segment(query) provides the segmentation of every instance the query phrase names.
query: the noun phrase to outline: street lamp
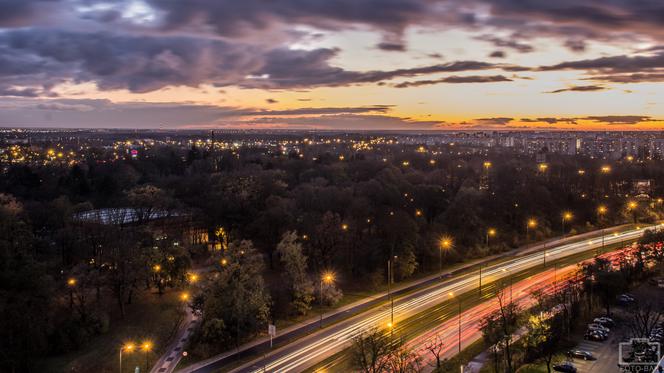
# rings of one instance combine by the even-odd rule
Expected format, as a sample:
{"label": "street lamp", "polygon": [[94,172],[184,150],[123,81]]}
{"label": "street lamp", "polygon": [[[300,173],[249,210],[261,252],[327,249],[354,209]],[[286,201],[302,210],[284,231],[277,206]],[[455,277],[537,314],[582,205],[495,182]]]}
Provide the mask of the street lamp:
{"label": "street lamp", "polygon": [[492,228],[489,228],[486,233],[486,245],[488,248],[489,244],[489,239],[490,237],[494,237],[497,233],[496,229]]}
{"label": "street lamp", "polygon": [[440,240],[439,261],[439,273],[441,280],[442,278],[442,251],[444,250],[446,251],[452,248],[453,244],[453,241],[451,237],[447,236],[443,236]]}
{"label": "street lamp", "polygon": [[73,297],[74,287],[76,286],[77,282],[77,280],[76,279],[72,277],[67,280],[67,286],[69,287],[70,303],[70,309],[74,308],[73,307]]}
{"label": "street lamp", "polygon": [[334,281],[334,275],[333,273],[328,271],[329,272],[324,272],[321,276],[320,286],[319,291],[319,302],[321,310],[320,313],[320,328],[322,328],[323,322],[323,299],[322,295],[323,289],[323,284],[332,284]]}
{"label": "street lamp", "polygon": [[572,219],[573,217],[572,213],[568,211],[564,212],[563,212],[561,216],[562,235],[564,238],[565,234],[565,222]]}
{"label": "street lamp", "polygon": [[638,203],[634,201],[631,201],[627,203],[627,208],[630,212],[631,210],[633,215],[633,221],[635,225],[637,222],[636,214],[636,210],[638,206]]}
{"label": "street lamp", "polygon": [[529,240],[529,232],[531,228],[533,228],[537,227],[537,220],[533,218],[529,218],[526,225],[526,241],[528,244]]}
{"label": "street lamp", "polygon": [[188,301],[190,297],[189,293],[185,292],[183,292],[180,296],[181,301],[186,302]]}
{"label": "street lamp", "polygon": [[141,348],[145,354],[145,371],[148,372],[148,354],[152,349],[153,346],[151,341],[145,341],[141,346]]}
{"label": "street lamp", "polygon": [[602,222],[604,216],[607,212],[608,210],[606,206],[602,205],[600,205],[597,209],[598,219],[602,228],[601,232],[602,236],[602,240],[601,249],[603,253],[604,248],[605,236],[605,230],[604,225]]}
{"label": "street lamp", "polygon": [[122,359],[123,351],[129,353],[133,352],[136,346],[131,342],[128,342],[121,346],[119,352],[119,363],[120,373],[122,373]]}
{"label": "street lamp", "polygon": [[461,302],[459,296],[455,297],[454,293],[453,292],[449,292],[449,297],[452,299],[456,299],[458,304],[458,313],[457,317],[458,321],[458,351],[460,357],[461,351]]}

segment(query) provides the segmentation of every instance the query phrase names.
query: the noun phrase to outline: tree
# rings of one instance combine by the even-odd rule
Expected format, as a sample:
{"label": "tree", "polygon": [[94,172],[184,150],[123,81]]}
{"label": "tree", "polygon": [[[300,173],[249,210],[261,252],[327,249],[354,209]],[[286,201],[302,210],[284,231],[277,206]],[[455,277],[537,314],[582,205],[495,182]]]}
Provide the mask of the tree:
{"label": "tree", "polygon": [[446,344],[441,335],[437,333],[433,339],[428,339],[425,345],[425,349],[430,352],[434,359],[435,365],[433,365],[438,372],[442,367],[442,355],[444,348]]}
{"label": "tree", "polygon": [[637,304],[630,312],[630,316],[628,324],[632,337],[637,338],[646,338],[650,336],[652,331],[659,325],[664,315],[660,307],[656,307],[650,302],[643,304]]}
{"label": "tree", "polygon": [[514,373],[513,362],[512,338],[518,327],[518,306],[513,303],[507,303],[504,301],[505,295],[502,289],[497,295],[498,309],[482,320],[481,327],[483,338],[488,345],[493,349],[495,359],[496,373],[499,369],[498,366],[499,362],[498,353],[498,349],[502,350],[507,373]]}
{"label": "tree", "polygon": [[266,290],[262,275],[263,268],[263,258],[255,249],[250,241],[245,240],[232,242],[227,249],[225,265],[221,265],[219,275],[202,292],[198,297],[204,297],[196,302],[198,312],[202,312],[203,318],[202,327],[205,332],[203,336],[208,343],[217,343],[234,340],[236,345],[240,344],[241,340],[254,335],[267,324],[270,314],[270,298]]}
{"label": "tree", "polygon": [[138,223],[143,223],[153,219],[160,214],[170,210],[173,206],[174,201],[163,190],[152,185],[145,185],[143,186],[136,187],[127,192],[127,199],[132,209],[134,209]]}
{"label": "tree", "polygon": [[389,356],[387,357],[388,363],[387,371],[394,373],[416,373],[421,370],[420,363],[420,358],[415,351],[404,343],[403,339],[399,338],[397,341],[393,342],[392,350]]}
{"label": "tree", "polygon": [[282,239],[277,246],[277,252],[280,258],[285,271],[283,274],[284,279],[291,293],[291,308],[299,314],[304,315],[310,310],[313,299],[313,285],[307,274],[307,257],[303,254],[302,245],[297,240],[297,234],[294,232],[288,232],[283,235]]}
{"label": "tree", "polygon": [[390,363],[389,358],[390,354],[395,350],[387,334],[383,331],[375,328],[362,332],[355,336],[352,341],[352,362],[355,368],[365,373],[381,373],[387,371]]}
{"label": "tree", "polygon": [[546,364],[548,373],[551,373],[551,366],[553,358],[558,351],[560,341],[563,335],[563,321],[561,315],[551,315],[541,312],[536,314],[531,314],[528,319],[527,328],[527,333],[525,337],[525,342],[528,354],[534,358],[542,361]]}

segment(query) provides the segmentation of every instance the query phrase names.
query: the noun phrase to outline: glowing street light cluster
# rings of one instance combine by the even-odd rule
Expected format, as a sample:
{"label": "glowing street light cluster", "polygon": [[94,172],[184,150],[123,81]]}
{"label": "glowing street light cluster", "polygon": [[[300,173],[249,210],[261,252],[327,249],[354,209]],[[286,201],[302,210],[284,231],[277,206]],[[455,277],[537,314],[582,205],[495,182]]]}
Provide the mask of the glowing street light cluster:
{"label": "glowing street light cluster", "polygon": [[120,373],[124,372],[123,371],[122,367],[123,351],[126,355],[128,353],[132,353],[139,350],[145,353],[145,367],[146,373],[148,370],[148,360],[149,356],[148,353],[152,351],[153,347],[153,343],[149,340],[147,340],[139,344],[132,342],[128,342],[124,344],[120,347],[119,354],[119,369]]}

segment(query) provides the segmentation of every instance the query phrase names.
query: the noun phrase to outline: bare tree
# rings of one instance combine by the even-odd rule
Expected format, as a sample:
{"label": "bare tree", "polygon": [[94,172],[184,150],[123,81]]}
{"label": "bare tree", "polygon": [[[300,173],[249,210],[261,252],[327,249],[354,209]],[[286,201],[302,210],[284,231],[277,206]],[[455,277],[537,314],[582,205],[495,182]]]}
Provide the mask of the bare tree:
{"label": "bare tree", "polygon": [[660,311],[661,307],[655,307],[651,302],[643,304],[639,304],[632,310],[630,319],[628,325],[633,337],[638,338],[646,338],[651,335],[652,330],[658,326],[663,316],[662,311]]}
{"label": "bare tree", "polygon": [[443,339],[440,334],[436,334],[434,338],[427,341],[425,345],[425,349],[429,351],[433,356],[435,360],[435,365],[431,364],[438,370],[440,370],[442,366],[442,360],[443,362],[442,356],[443,350],[446,345]]}
{"label": "bare tree", "polygon": [[392,373],[416,373],[421,371],[420,358],[412,349],[404,344],[402,339],[395,343],[388,358],[388,371]]}
{"label": "bare tree", "polygon": [[377,373],[387,371],[390,364],[390,356],[394,350],[394,346],[387,335],[383,331],[374,328],[363,332],[353,338],[352,357],[353,365],[362,372],[367,373]]}

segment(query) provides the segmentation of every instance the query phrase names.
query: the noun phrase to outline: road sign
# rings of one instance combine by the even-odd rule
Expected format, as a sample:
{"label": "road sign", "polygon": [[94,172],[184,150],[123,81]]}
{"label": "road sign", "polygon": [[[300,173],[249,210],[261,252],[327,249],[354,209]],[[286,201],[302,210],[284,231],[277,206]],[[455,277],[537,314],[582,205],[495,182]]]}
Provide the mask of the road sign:
{"label": "road sign", "polygon": [[276,335],[276,326],[271,324],[269,324],[268,327],[268,333],[271,337],[275,337]]}

